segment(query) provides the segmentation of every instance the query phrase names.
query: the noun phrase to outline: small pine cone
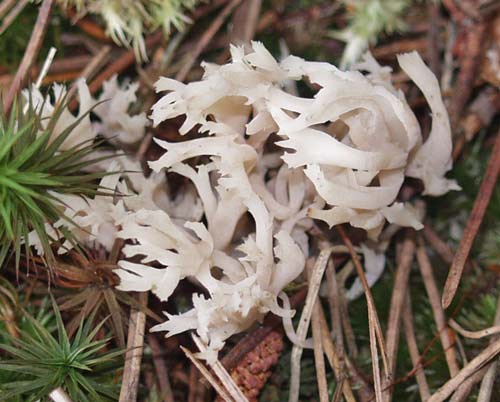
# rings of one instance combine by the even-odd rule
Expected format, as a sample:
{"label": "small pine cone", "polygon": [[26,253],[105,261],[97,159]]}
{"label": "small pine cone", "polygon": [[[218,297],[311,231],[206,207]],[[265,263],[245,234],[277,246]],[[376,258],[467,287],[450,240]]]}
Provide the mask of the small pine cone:
{"label": "small pine cone", "polygon": [[[283,337],[281,333],[277,331],[272,331],[251,351],[246,354],[240,361],[230,372],[231,376],[250,402],[257,402],[260,393],[272,373],[272,369],[277,363],[283,349]],[[222,398],[217,397],[216,402],[222,402]]]}

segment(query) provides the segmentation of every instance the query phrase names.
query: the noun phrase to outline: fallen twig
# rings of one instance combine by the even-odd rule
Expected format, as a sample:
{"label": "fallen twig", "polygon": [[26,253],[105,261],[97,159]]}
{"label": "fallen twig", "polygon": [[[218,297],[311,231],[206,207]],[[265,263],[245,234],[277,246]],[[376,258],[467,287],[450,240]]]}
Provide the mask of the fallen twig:
{"label": "fallen twig", "polygon": [[[127,351],[125,357],[125,363],[119,399],[119,402],[136,402],[137,398],[141,364],[143,353],[144,337],[146,318],[145,313],[139,310],[131,309],[127,345]],[[141,293],[139,297],[142,305],[147,305],[147,293]]]}
{"label": "fallen twig", "polygon": [[497,182],[500,171],[500,132],[497,133],[495,143],[477,196],[469,219],[463,233],[461,241],[453,259],[445,285],[442,300],[442,304],[444,308],[449,307],[457,291],[466,261],[485,214],[487,208]]}
{"label": "fallen twig", "polygon": [[[210,361],[207,362],[214,372],[218,379],[222,384],[235,402],[248,402],[248,400],[239,387],[235,383],[233,379],[218,359],[212,362]],[[206,347],[202,341],[197,336],[193,335],[193,339],[200,352],[206,352]]]}
{"label": "fallen twig", "polygon": [[372,294],[361,263],[352,243],[341,226],[337,226],[337,229],[343,241],[348,248],[359,278],[360,278],[365,294],[367,302],[370,339],[370,346],[372,361],[376,402],[382,401],[382,380],[379,365],[377,342],[379,346],[385,374],[388,375],[389,371],[389,367],[383,334],[373,298]]}
{"label": "fallen twig", "polygon": [[[322,278],[325,270],[332,250],[328,248],[321,251],[315,263],[310,277],[308,291],[306,299],[297,330],[297,337],[299,342],[303,342],[306,338],[309,325],[311,318],[314,305],[315,304]],[[300,375],[301,369],[300,362],[303,350],[303,348],[299,345],[294,345],[291,354],[291,366],[289,402],[297,402],[299,397],[300,381]]]}
{"label": "fallen twig", "polygon": [[429,398],[428,402],[441,402],[447,399],[464,381],[483,367],[500,353],[500,338],[485,349],[453,377],[449,380]]}
{"label": "fallen twig", "polygon": [[447,327],[445,314],[440,302],[440,295],[434,277],[431,264],[429,260],[425,246],[421,238],[419,236],[419,245],[417,251],[417,257],[418,263],[433,312],[434,318],[445,355],[446,360],[451,377],[454,377],[459,371],[459,367],[451,338]]}
{"label": "fallen twig", "polygon": [[328,294],[328,299],[333,337],[335,341],[336,351],[339,356],[343,356],[344,352],[343,332],[342,328],[341,305],[339,287],[335,270],[335,266],[333,261],[330,261],[326,270],[326,275]]}
{"label": "fallen twig", "polygon": [[423,233],[428,243],[432,248],[441,258],[445,262],[448,264],[451,264],[453,259],[453,251],[449,246],[434,230],[428,222],[424,226]]}
{"label": "fallen twig", "polygon": [[4,18],[1,25],[0,26],[0,35],[2,35],[8,28],[17,17],[23,10],[28,3],[29,0],[20,0],[11,10],[8,15]]}
{"label": "fallen twig", "polygon": [[406,292],[406,301],[403,316],[403,323],[405,334],[406,342],[412,363],[415,371],[415,375],[421,399],[424,402],[430,398],[430,391],[425,374],[422,364],[422,359],[419,352],[417,343],[413,321],[413,314],[411,306],[410,292]]}
{"label": "fallen twig", "polygon": [[[319,315],[323,349],[329,363],[334,372],[335,377],[337,381],[337,387],[342,390],[339,393],[343,394],[347,402],[355,402],[356,400],[352,391],[342,359],[336,352],[337,348],[333,341],[329,332],[327,324],[322,307],[319,304]],[[356,373],[355,370],[351,370],[351,376],[356,379],[359,383],[365,385],[358,389],[362,401],[368,401],[372,399],[373,395],[367,384],[360,378],[356,377]]]}
{"label": "fallen twig", "polygon": [[[488,368],[482,380],[477,401],[478,402],[490,402],[492,394],[494,387],[498,365],[498,361],[493,361]],[[496,313],[494,321],[494,325],[500,325],[500,296],[498,297]],[[498,336],[490,340],[490,343],[494,343],[495,339],[500,339],[500,337]]]}
{"label": "fallen twig", "polygon": [[160,396],[163,402],[173,402],[175,401],[169,379],[167,366],[163,357],[162,349],[161,345],[156,338],[154,334],[148,334],[148,342],[152,352],[153,363],[156,371],[157,377],[158,382],[160,390]]}
{"label": "fallen twig", "polygon": [[328,393],[328,386],[326,378],[326,371],[324,358],[324,354],[321,330],[320,303],[319,297],[317,296],[314,303],[312,314],[311,323],[314,346],[314,358],[316,371],[316,375],[319,393],[319,398],[320,402],[329,402]]}
{"label": "fallen twig", "polygon": [[184,347],[180,346],[181,349],[192,363],[200,372],[216,391],[221,398],[226,402],[234,402],[233,398],[229,395],[225,388],[221,386],[221,385],[208,369],[194,356],[194,354]]}
{"label": "fallen twig", "polygon": [[384,393],[384,400],[388,402],[392,399],[392,387],[388,387],[395,375],[397,354],[400,334],[401,322],[404,306],[406,302],[406,295],[408,291],[408,282],[415,251],[415,242],[408,232],[404,240],[398,260],[398,264],[395,277],[390,307],[389,317],[386,335],[386,347],[388,362],[388,374],[384,379],[383,383]]}
{"label": "fallen twig", "polygon": [[496,325],[482,330],[476,331],[469,331],[465,329],[452,319],[450,319],[449,322],[450,327],[451,327],[461,335],[467,338],[472,339],[480,339],[484,337],[500,334],[500,325]]}
{"label": "fallen twig", "polygon": [[38,54],[44,37],[51,12],[53,0],[44,0],[40,7],[37,19],[27,47],[22,60],[7,94],[4,103],[4,109],[7,114],[10,109],[12,104],[18,92],[21,88],[31,67],[33,64]]}
{"label": "fallen twig", "polygon": [[233,10],[242,0],[233,0],[228,3],[202,35],[195,47],[191,52],[188,59],[183,66],[176,75],[175,79],[179,81],[184,81],[187,75],[205,47],[209,43],[220,28],[225,20]]}

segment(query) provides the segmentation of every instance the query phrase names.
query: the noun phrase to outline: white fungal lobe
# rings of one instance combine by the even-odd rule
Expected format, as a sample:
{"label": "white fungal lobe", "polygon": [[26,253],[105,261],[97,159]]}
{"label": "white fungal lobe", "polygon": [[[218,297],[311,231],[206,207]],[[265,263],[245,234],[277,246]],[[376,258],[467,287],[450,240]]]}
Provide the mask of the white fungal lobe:
{"label": "white fungal lobe", "polygon": [[[451,167],[451,137],[447,114],[442,102],[437,81],[416,52],[398,58],[402,68],[423,92],[432,110],[433,124],[429,138],[424,143],[418,122],[401,92],[392,87],[390,69],[379,66],[369,54],[359,68],[369,72],[364,76],[359,70],[341,71],[329,63],[308,62],[291,55],[278,63],[261,43],[255,42],[247,55],[242,47],[231,47],[232,61],[224,65],[204,64],[205,73],[201,81],[185,84],[163,77],[156,84],[157,91],[167,93],[151,108],[154,125],[179,116],[186,118],[179,134],[198,131],[200,137],[180,142],[156,141],[166,152],[157,160],[148,162],[155,174],[182,175],[190,184],[178,191],[193,190],[203,212],[197,217],[172,216],[173,207],[140,208],[136,203],[122,220],[118,236],[131,241],[124,247],[125,259],[119,262],[120,290],[152,290],[162,301],[169,298],[180,280],[188,278],[206,289],[206,295],[193,295],[193,309],[177,315],[167,314],[168,321],[154,328],[172,335],[194,329],[207,347],[203,357],[214,359],[228,337],[247,328],[269,311],[288,319],[293,311],[278,304],[278,295],[286,301],[282,290],[300,275],[309,254],[311,218],[324,221],[331,226],[347,222],[366,231],[375,240],[386,223],[420,229],[422,225],[411,205],[395,201],[406,175],[422,179],[427,193],[436,196],[458,186],[443,176]],[[377,250],[362,246],[371,285],[379,278],[384,266],[383,245]],[[306,80],[319,88],[312,98],[302,98],[284,90],[297,80]],[[359,296],[360,284],[356,282],[349,292],[351,298]],[[185,200],[193,210],[193,201]]]}

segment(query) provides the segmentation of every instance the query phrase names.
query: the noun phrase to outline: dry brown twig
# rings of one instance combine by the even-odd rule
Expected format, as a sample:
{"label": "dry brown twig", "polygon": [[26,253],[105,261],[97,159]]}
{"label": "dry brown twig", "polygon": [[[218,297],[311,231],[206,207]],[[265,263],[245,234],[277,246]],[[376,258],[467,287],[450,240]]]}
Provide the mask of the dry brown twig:
{"label": "dry brown twig", "polygon": [[326,371],[324,357],[324,353],[321,329],[321,309],[319,297],[317,295],[314,303],[311,320],[314,349],[313,351],[316,371],[316,375],[319,393],[320,402],[329,402],[328,393],[328,386],[326,376]]}
{"label": "dry brown twig", "polygon": [[491,198],[499,176],[500,170],[500,131],[496,135],[495,143],[477,196],[466,226],[463,233],[461,241],[453,259],[445,285],[442,300],[442,304],[444,308],[448,308],[452,302],[458,288],[467,259]]}
{"label": "dry brown twig", "polygon": [[336,275],[334,262],[331,259],[326,270],[326,277],[328,292],[328,299],[330,314],[330,318],[332,325],[332,332],[336,347],[336,351],[339,356],[343,356],[344,352],[344,345],[343,336],[340,297],[339,286]]}
{"label": "dry brown twig", "polygon": [[446,264],[451,264],[454,255],[452,250],[450,246],[439,236],[428,222],[424,226],[423,233],[427,241],[430,246],[441,258]]}
{"label": "dry brown twig", "polygon": [[[125,357],[125,363],[119,399],[119,402],[136,402],[137,398],[141,364],[143,353],[144,339],[146,316],[144,312],[139,310],[131,309],[127,345],[127,351]],[[139,300],[142,305],[147,306],[148,293],[144,292],[139,295]]]}
{"label": "dry brown twig", "polygon": [[5,13],[7,13],[12,6],[14,5],[17,0],[3,0],[0,4],[0,18],[3,18]]}
{"label": "dry brown twig", "polygon": [[[343,394],[347,402],[355,402],[356,400],[352,391],[349,379],[347,377],[347,371],[343,362],[344,357],[337,354],[337,347],[331,337],[321,304],[319,304],[319,312],[320,326],[322,338],[322,344],[324,352],[337,380],[337,386],[341,395]],[[361,394],[361,401],[370,401],[373,395],[367,384],[360,381],[358,382],[363,384],[363,386],[359,391]],[[356,372],[351,369],[351,374],[354,378],[356,376]]]}
{"label": "dry brown twig", "polygon": [[413,321],[413,316],[410,293],[407,291],[403,315],[403,323],[406,341],[412,363],[415,370],[415,375],[421,400],[424,402],[428,400],[430,396],[430,391],[422,364],[422,359],[419,352],[415,332]]}
{"label": "dry brown twig", "polygon": [[[327,248],[322,250],[316,260],[309,279],[309,284],[306,299],[297,330],[297,340],[302,343],[305,341],[314,305],[317,299],[322,278],[330,257],[331,252],[331,248]],[[301,369],[300,362],[303,350],[302,346],[295,344],[292,349],[291,356],[291,365],[289,402],[297,402],[299,397],[300,381],[300,375]]]}
{"label": "dry brown twig", "polygon": [[249,44],[254,36],[256,30],[262,3],[262,0],[248,0],[241,3],[240,5],[233,14],[231,25],[231,29],[230,36],[232,40],[231,42],[237,45],[244,44]]}
{"label": "dry brown twig", "polygon": [[493,359],[500,353],[500,338],[486,348],[463,368],[432,395],[427,402],[441,402],[447,399],[464,381],[483,367]]}
{"label": "dry brown twig", "polygon": [[203,50],[210,41],[218,31],[226,19],[233,10],[242,0],[231,0],[224,8],[205,31],[202,36],[197,43],[194,49],[193,48],[188,59],[183,66],[176,76],[175,79],[179,81],[184,81],[187,75],[193,66]]}
{"label": "dry brown twig", "polygon": [[[497,369],[499,364],[498,360],[492,362],[488,368],[482,380],[477,401],[478,402],[490,402],[495,382]],[[500,295],[497,302],[497,308],[495,317],[493,325],[500,325]],[[496,339],[500,339],[500,336],[496,336],[490,340],[490,343],[493,343]]]}
{"label": "dry brown twig", "polygon": [[[372,294],[361,263],[352,243],[341,226],[336,226],[337,230],[348,249],[357,272],[362,284],[367,302],[370,339],[370,347],[372,360],[375,394],[376,401],[382,401],[382,378],[381,371],[379,367],[379,357],[378,348],[380,348],[380,353],[383,364],[383,367],[386,377],[389,373],[389,367],[384,338]],[[388,382],[391,379],[387,378]]]}
{"label": "dry brown twig", "polygon": [[445,355],[446,360],[451,377],[456,376],[459,371],[459,367],[451,338],[447,326],[447,320],[443,309],[441,305],[439,292],[434,277],[431,264],[427,254],[423,241],[420,236],[418,239],[417,258],[418,263],[433,312],[434,318],[440,338]]}
{"label": "dry brown twig", "polygon": [[11,10],[8,15],[4,18],[1,25],[0,26],[0,35],[2,35],[23,10],[28,3],[29,0],[21,0],[17,2],[17,3]]}
{"label": "dry brown twig", "polygon": [[158,382],[160,391],[160,395],[163,402],[175,402],[169,379],[168,371],[163,354],[162,347],[163,346],[159,343],[154,334],[149,334],[147,338],[150,347],[152,352],[153,363],[156,371],[156,375]]}
{"label": "dry brown twig", "polygon": [[193,353],[184,347],[180,346],[181,349],[192,363],[212,386],[216,391],[219,396],[226,402],[234,402],[233,398],[230,396],[226,390],[212,374],[196,357]]}
{"label": "dry brown twig", "polygon": [[[235,402],[248,402],[248,400],[240,388],[236,384],[233,379],[218,359],[214,361],[207,361],[208,364],[215,374],[217,378],[223,386],[227,392]],[[194,335],[192,337],[196,345],[201,352],[206,352],[207,348],[200,338]]]}
{"label": "dry brown twig", "polygon": [[22,87],[31,68],[39,52],[43,39],[45,35],[51,12],[53,3],[53,0],[44,0],[40,7],[37,19],[27,47],[21,62],[4,101],[4,110],[8,113],[17,94]]}
{"label": "dry brown twig", "polygon": [[406,232],[406,236],[402,245],[398,261],[390,307],[388,324],[387,328],[386,337],[388,364],[388,374],[384,379],[383,383],[384,393],[384,400],[388,402],[392,399],[392,388],[390,384],[394,376],[396,369],[396,361],[400,335],[401,321],[405,304],[407,300],[406,295],[408,291],[408,282],[415,252],[415,243],[410,232]]}

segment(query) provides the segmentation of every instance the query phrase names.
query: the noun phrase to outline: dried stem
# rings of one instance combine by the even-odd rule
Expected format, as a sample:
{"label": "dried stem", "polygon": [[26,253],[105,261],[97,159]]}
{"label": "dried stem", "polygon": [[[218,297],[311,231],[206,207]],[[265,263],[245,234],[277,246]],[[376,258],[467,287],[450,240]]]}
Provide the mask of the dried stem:
{"label": "dried stem", "polygon": [[367,302],[370,339],[370,347],[372,358],[372,362],[374,378],[375,394],[377,402],[382,400],[382,386],[381,373],[379,369],[377,342],[381,355],[383,364],[386,375],[389,373],[387,355],[385,348],[385,343],[378,316],[372,294],[361,263],[352,243],[341,226],[337,226],[337,229],[343,241],[348,248],[353,262],[363,287]]}
{"label": "dried stem", "polygon": [[[247,398],[221,363],[217,358],[215,361],[209,361],[207,362],[219,380],[234,400],[236,402],[248,402]],[[193,339],[200,352],[206,352],[206,345],[198,337],[193,335]]]}
{"label": "dried stem", "polygon": [[453,344],[449,334],[446,322],[447,322],[444,311],[441,305],[439,291],[436,284],[429,259],[424,245],[422,240],[419,236],[419,246],[417,250],[417,259],[425,286],[433,312],[434,318],[441,341],[444,351],[448,367],[451,377],[454,377],[459,372],[459,368]]}
{"label": "dried stem", "polygon": [[23,10],[28,3],[29,0],[20,0],[11,10],[8,15],[4,18],[1,25],[0,26],[0,35],[2,35],[8,28],[17,17]]}
{"label": "dried stem", "polygon": [[242,0],[231,0],[224,8],[205,31],[190,53],[189,57],[183,66],[176,75],[175,79],[179,81],[184,81],[192,67],[193,66],[203,50],[216,34],[226,19],[233,10]]}
{"label": "dried stem", "polygon": [[40,7],[38,16],[27,47],[22,60],[7,94],[4,103],[4,109],[7,113],[10,109],[14,99],[21,88],[39,52],[43,39],[45,35],[51,12],[53,0],[44,0]]}
{"label": "dried stem", "polygon": [[203,364],[196,358],[192,352],[182,346],[180,346],[181,349],[193,364],[213,387],[221,398],[226,402],[235,402],[231,397],[226,390]]}
{"label": "dried stem", "polygon": [[328,393],[328,387],[326,378],[326,374],[321,329],[321,304],[319,297],[317,296],[314,302],[312,313],[311,323],[314,346],[314,356],[316,371],[316,375],[318,386],[320,402],[329,402]]}
{"label": "dried stem", "polygon": [[451,264],[453,259],[453,251],[449,246],[434,230],[428,222],[424,226],[423,233],[428,243],[436,253],[440,256],[442,260],[448,264]]}
{"label": "dried stem", "polygon": [[415,371],[415,375],[421,399],[424,402],[430,398],[430,391],[425,374],[422,364],[422,359],[419,352],[415,334],[415,331],[413,321],[413,314],[411,306],[410,292],[407,292],[403,316],[403,323],[406,341],[412,363]]}
{"label": "dried stem", "polygon": [[262,0],[248,0],[241,3],[241,4],[236,10],[233,15],[232,22],[231,42],[237,45],[244,44],[250,44],[250,42],[254,36],[256,29],[262,3]]}
{"label": "dried stem", "polygon": [[461,335],[467,338],[474,339],[478,339],[489,336],[494,335],[500,334],[500,325],[496,325],[482,330],[476,331],[469,331],[460,326],[457,322],[451,319],[449,322],[450,327],[451,327]]}
{"label": "dried stem", "polygon": [[[323,275],[325,270],[332,250],[329,248],[321,251],[314,265],[310,278],[307,296],[300,319],[297,331],[297,335],[298,341],[303,343],[306,338],[307,333],[312,314],[313,307],[316,300]],[[303,348],[298,345],[294,345],[291,354],[291,368],[289,402],[297,402],[299,397],[300,381],[300,373],[301,369],[300,364]]]}
{"label": "dried stem", "polygon": [[466,226],[460,243],[451,265],[443,293],[442,304],[444,308],[449,307],[455,295],[460,282],[466,261],[485,214],[487,208],[497,182],[500,171],[500,132],[498,132],[496,138],[494,146],[477,196],[470,216]]}
{"label": "dried stem", "polygon": [[[137,398],[141,364],[143,353],[144,337],[146,318],[145,312],[139,310],[131,309],[127,345],[127,351],[125,357],[125,363],[121,389],[120,391],[119,402],[136,402]],[[146,307],[148,295],[145,291],[139,295],[139,302]]]}
{"label": "dried stem", "polygon": [[160,394],[163,402],[175,402],[169,379],[168,372],[161,344],[159,343],[154,334],[148,334],[148,341],[150,348],[151,346],[153,362],[156,371],[156,375],[158,382],[160,390]]}
{"label": "dried stem", "polygon": [[[103,46],[100,50],[90,61],[85,67],[81,73],[79,77],[86,79],[84,80],[89,80],[93,76],[100,66],[104,63],[107,58],[111,48],[110,46]],[[70,101],[73,97],[76,92],[77,88],[76,83],[73,84],[68,91],[67,100]]]}
{"label": "dried stem", "polygon": [[[488,368],[482,380],[477,401],[478,402],[490,402],[493,390],[496,377],[496,374],[499,362],[497,361],[493,361]],[[500,325],[500,295],[497,302],[497,308],[495,317],[494,321],[494,325]],[[489,341],[494,343],[495,339],[500,339],[497,335],[496,337]]]}
{"label": "dried stem", "polygon": [[428,401],[429,402],[441,402],[447,399],[464,381],[483,367],[500,353],[500,339],[498,339],[485,349],[461,370],[434,393]]}
{"label": "dried stem", "polygon": [[335,270],[335,266],[332,260],[330,260],[326,272],[326,276],[328,292],[328,299],[330,314],[330,318],[332,325],[332,331],[337,349],[337,353],[342,357],[344,353],[344,347],[342,327],[341,306],[339,287]]}
{"label": "dried stem", "polygon": [[[346,375],[346,371],[342,360],[336,351],[336,346],[330,335],[325,317],[321,305],[320,306],[320,320],[322,339],[323,349],[329,363],[333,370],[338,386],[342,390],[341,394],[343,394],[347,402],[355,402],[355,398],[352,391],[349,381]],[[364,401],[368,401],[372,399],[373,395],[368,384],[365,383],[360,379],[356,377],[356,372],[352,370],[352,376],[357,378],[359,383],[363,383],[364,387],[360,388],[361,400]]]}
{"label": "dried stem", "polygon": [[449,401],[452,402],[464,402],[468,401],[469,396],[473,389],[481,380],[484,376],[486,371],[486,367],[482,368],[462,382],[452,396]]}
{"label": "dried stem", "polygon": [[392,387],[389,386],[395,375],[397,354],[399,341],[402,316],[408,290],[408,282],[415,252],[415,244],[414,239],[407,234],[403,243],[399,257],[391,301],[386,337],[388,364],[388,372],[383,382],[384,392],[384,400],[388,402],[392,400]]}

